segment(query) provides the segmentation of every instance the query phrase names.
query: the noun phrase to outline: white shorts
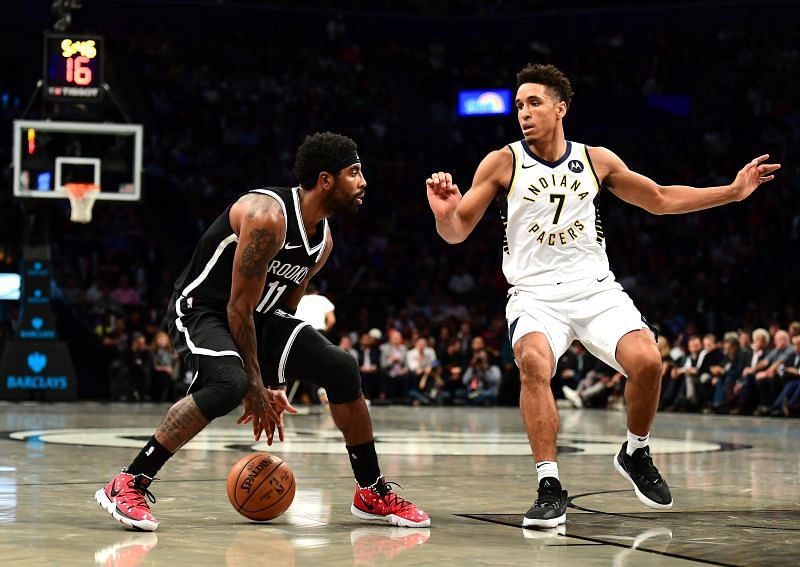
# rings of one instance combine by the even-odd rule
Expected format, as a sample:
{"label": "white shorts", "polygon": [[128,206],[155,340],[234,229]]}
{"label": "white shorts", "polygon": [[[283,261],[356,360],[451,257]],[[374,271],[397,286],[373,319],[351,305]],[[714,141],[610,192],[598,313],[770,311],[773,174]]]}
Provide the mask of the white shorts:
{"label": "white shorts", "polygon": [[546,336],[554,357],[554,364],[567,350],[574,340],[579,340],[590,353],[618,371],[625,374],[615,356],[618,342],[626,334],[632,331],[651,328],[611,272],[601,283],[594,277],[584,280],[534,288],[512,288],[506,309],[506,315],[512,347],[523,336],[531,332],[541,332]]}

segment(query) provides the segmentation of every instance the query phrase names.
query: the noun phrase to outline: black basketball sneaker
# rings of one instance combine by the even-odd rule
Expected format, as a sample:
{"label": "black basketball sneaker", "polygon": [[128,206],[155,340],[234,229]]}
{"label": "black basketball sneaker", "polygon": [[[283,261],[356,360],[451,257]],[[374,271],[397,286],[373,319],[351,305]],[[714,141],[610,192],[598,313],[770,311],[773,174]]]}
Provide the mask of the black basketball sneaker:
{"label": "black basketball sneaker", "polygon": [[544,528],[553,528],[566,522],[566,509],[568,502],[568,491],[563,490],[559,480],[553,477],[547,477],[540,480],[537,499],[523,518],[523,527]]}
{"label": "black basketball sneaker", "polygon": [[617,471],[633,485],[637,496],[641,502],[650,507],[658,509],[672,508],[673,501],[669,487],[653,463],[650,454],[649,446],[637,449],[629,456],[626,451],[627,441],[622,444],[621,449],[614,459],[614,465]]}

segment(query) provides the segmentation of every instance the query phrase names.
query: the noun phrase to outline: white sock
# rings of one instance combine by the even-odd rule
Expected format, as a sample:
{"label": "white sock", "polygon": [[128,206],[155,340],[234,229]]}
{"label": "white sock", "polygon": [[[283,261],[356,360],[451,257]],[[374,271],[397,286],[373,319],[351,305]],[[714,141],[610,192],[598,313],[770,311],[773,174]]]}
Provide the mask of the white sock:
{"label": "white sock", "polygon": [[649,439],[650,433],[648,432],[645,436],[641,437],[632,433],[629,429],[627,432],[627,447],[626,452],[630,457],[637,448],[643,448],[649,445]]}
{"label": "white sock", "polygon": [[538,483],[544,478],[550,477],[559,480],[558,467],[557,462],[551,461],[545,461],[536,463],[537,476]]}

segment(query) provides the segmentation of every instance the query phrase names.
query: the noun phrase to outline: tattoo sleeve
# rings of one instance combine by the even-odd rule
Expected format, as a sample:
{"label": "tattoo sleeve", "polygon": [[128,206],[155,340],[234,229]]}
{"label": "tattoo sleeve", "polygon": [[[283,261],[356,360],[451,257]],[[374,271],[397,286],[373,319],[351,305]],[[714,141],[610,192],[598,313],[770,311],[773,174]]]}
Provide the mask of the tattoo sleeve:
{"label": "tattoo sleeve", "polygon": [[200,411],[191,395],[187,395],[171,407],[157,430],[155,435],[160,444],[170,452],[174,452],[191,439],[209,423],[208,419]]}
{"label": "tattoo sleeve", "polygon": [[[236,269],[241,277],[247,280],[253,280],[245,286],[251,288],[258,285],[256,281],[264,282],[267,274],[269,263],[280,250],[281,239],[274,229],[257,225],[248,232],[249,239],[241,253],[240,262]],[[232,335],[242,357],[250,383],[255,384],[261,381],[260,371],[257,358],[257,340],[252,311],[249,301],[237,301],[242,296],[232,295],[232,299],[228,306],[228,319]],[[272,198],[265,199],[261,197],[253,201],[247,211],[247,218],[251,221],[261,214],[266,213],[278,206]],[[252,301],[257,301],[259,297],[254,297]]]}
{"label": "tattoo sleeve", "polygon": [[228,308],[228,317],[232,335],[242,357],[246,374],[251,385],[256,384],[261,380],[257,354],[257,337],[252,313],[238,309]]}
{"label": "tattoo sleeve", "polygon": [[277,254],[279,244],[277,239],[273,233],[266,229],[260,228],[250,230],[250,236],[251,240],[243,251],[242,262],[239,268],[239,273],[244,277],[248,279],[256,279],[265,277],[269,261]]}

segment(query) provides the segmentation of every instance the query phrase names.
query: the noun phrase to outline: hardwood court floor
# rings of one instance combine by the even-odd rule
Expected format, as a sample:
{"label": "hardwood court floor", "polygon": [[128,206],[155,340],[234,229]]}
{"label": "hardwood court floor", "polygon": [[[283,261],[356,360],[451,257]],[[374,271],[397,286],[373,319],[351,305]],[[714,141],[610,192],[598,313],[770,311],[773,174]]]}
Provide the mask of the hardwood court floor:
{"label": "hardwood court floor", "polygon": [[270,524],[250,522],[233,511],[224,492],[228,468],[248,451],[267,449],[265,444],[253,445],[249,429],[235,426],[237,412],[219,420],[171,459],[152,488],[158,499],[153,511],[162,522],[157,533],[127,532],[96,505],[92,494],[132,458],[162,418],[166,406],[83,403],[68,404],[0,403],[0,562],[4,565],[98,565],[123,567],[165,565],[560,565],[796,565],[800,543],[800,420],[669,414],[658,416],[652,446],[656,464],[672,486],[675,508],[659,512],[643,506],[611,464],[625,433],[624,414],[617,411],[561,410],[560,473],[571,499],[567,524],[558,530],[522,530],[521,517],[535,498],[535,473],[517,409],[372,407],[383,473],[406,488],[398,492],[430,512],[432,527],[418,530],[366,523],[351,516],[352,474],[338,434],[327,412],[288,417],[288,442],[269,449],[289,462],[297,477],[298,491],[290,511]]}

